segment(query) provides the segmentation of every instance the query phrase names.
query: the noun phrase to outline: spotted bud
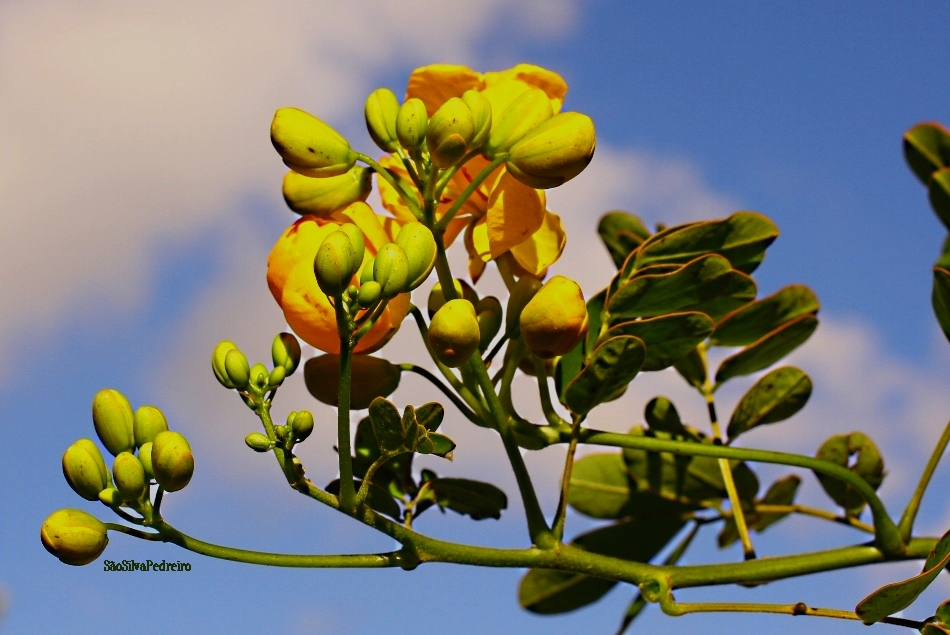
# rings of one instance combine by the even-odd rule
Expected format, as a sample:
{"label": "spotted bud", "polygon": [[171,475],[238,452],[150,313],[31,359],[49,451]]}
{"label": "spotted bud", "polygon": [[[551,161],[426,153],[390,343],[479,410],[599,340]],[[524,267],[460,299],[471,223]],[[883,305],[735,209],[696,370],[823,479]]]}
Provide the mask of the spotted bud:
{"label": "spotted bud", "polygon": [[110,453],[115,455],[134,448],[133,427],[134,414],[131,405],[124,395],[115,389],[103,389],[95,395],[92,406],[92,414],[95,429],[99,438]]}
{"label": "spotted bud", "polygon": [[301,442],[308,438],[312,432],[315,424],[313,414],[305,410],[294,413],[292,419],[289,423],[295,441]]}
{"label": "spotted bud", "polygon": [[413,221],[405,224],[400,230],[395,241],[405,252],[408,259],[408,266],[409,290],[413,289],[419,286],[430,274],[435,264],[437,252],[437,247],[432,233],[424,224]]}
{"label": "spotted bud", "polygon": [[428,125],[426,135],[427,145],[433,165],[441,169],[445,169],[455,166],[469,150],[475,137],[476,131],[472,111],[462,99],[457,97],[452,97],[442,104],[433,115]]}
{"label": "spotted bud", "polygon": [[382,297],[391,298],[408,289],[409,279],[409,261],[404,249],[395,243],[387,243],[378,251],[373,264],[373,279],[380,284]]}
{"label": "spotted bud", "polygon": [[540,189],[556,187],[571,179],[585,169],[592,159],[596,144],[596,137],[593,122],[588,116],[574,112],[564,112],[554,116],[537,127],[512,146],[507,159],[507,172],[530,187]]}
{"label": "spotted bud", "polygon": [[297,108],[281,108],[276,111],[271,126],[271,141],[287,166],[293,170],[307,176],[321,178],[344,174],[354,166],[357,156],[347,141],[332,128],[319,119]]}
{"label": "spotted bud", "polygon": [[510,339],[514,339],[520,337],[520,326],[519,322],[520,316],[525,307],[538,291],[542,287],[542,283],[537,279],[531,276],[523,276],[517,282],[510,292],[506,312],[506,333]]}
{"label": "spotted bud", "polygon": [[84,511],[75,509],[63,509],[55,512],[47,518],[41,528],[40,538],[47,551],[66,564],[78,566],[91,563],[101,555],[108,543],[107,529],[104,523]]}
{"label": "spotted bud", "polygon": [[94,502],[98,497],[100,492],[110,485],[109,475],[104,460],[98,447],[94,442],[88,439],[80,439],[66,449],[62,458],[62,467],[64,476],[71,488],[84,499]]}
{"label": "spotted bud", "polygon": [[380,284],[374,281],[368,281],[363,284],[358,293],[358,303],[363,308],[367,308],[377,303],[382,296],[382,290]]}
{"label": "spotted bud", "polygon": [[146,443],[151,442],[157,434],[168,429],[166,418],[158,408],[147,405],[142,405],[134,412],[133,427],[133,434],[136,447],[141,447]]}
{"label": "spotted bud", "polygon": [[287,376],[292,375],[298,367],[301,357],[301,348],[297,339],[293,334],[286,332],[282,332],[277,335],[272,344],[272,360],[275,367],[281,366],[286,372]]}
{"label": "spotted bud", "polygon": [[433,352],[438,360],[449,367],[457,367],[463,364],[477,351],[480,339],[480,331],[474,307],[468,300],[456,299],[445,303],[436,313],[432,319],[428,333],[428,341]]}
{"label": "spotted bud", "polygon": [[155,479],[166,491],[173,492],[183,489],[191,479],[194,469],[194,460],[189,443],[182,434],[172,431],[166,431],[158,434],[153,442],[151,456],[152,469]]}
{"label": "spotted bud", "polygon": [[[437,282],[431,288],[427,303],[427,310],[430,320],[435,314],[446,302],[445,295],[442,290],[441,284]],[[465,280],[459,279],[454,279],[453,283],[456,292],[456,296],[469,301],[474,306],[478,301],[478,297],[476,291]]]}
{"label": "spotted bud", "polygon": [[402,147],[409,151],[414,151],[419,149],[426,137],[428,121],[427,111],[424,103],[419,98],[412,98],[404,102],[397,113],[396,128],[397,138]]}
{"label": "spotted bud", "polygon": [[236,348],[228,351],[225,357],[225,373],[230,383],[237,389],[241,391],[246,390],[249,384],[250,378],[250,368],[247,360],[243,353]]}
{"label": "spotted bud", "polygon": [[153,480],[154,476],[151,457],[152,449],[152,443],[149,442],[142,445],[139,449],[137,456],[144,469],[145,477],[147,481]]}
{"label": "spotted bud", "polygon": [[225,366],[225,357],[229,351],[237,349],[237,346],[231,341],[225,340],[216,345],[212,355],[212,369],[217,379],[225,388],[234,389],[234,385],[228,377]]}
{"label": "spotted bud", "polygon": [[529,350],[540,357],[546,359],[566,354],[572,350],[587,334],[589,324],[586,304],[581,290],[577,283],[563,276],[554,276],[547,282],[541,288],[527,304],[521,313],[520,320],[521,337]]}
{"label": "spotted bud", "polygon": [[[368,355],[353,355],[351,362],[351,384],[350,405],[352,409],[359,410],[368,408],[370,403],[377,397],[388,397],[399,385],[402,369],[385,359]],[[304,369],[304,377],[307,389],[318,401],[333,406],[339,406],[339,369],[340,359],[339,355],[326,354],[307,360]]]}
{"label": "spotted bud", "polygon": [[492,112],[490,103],[486,97],[480,92],[473,90],[468,90],[462,95],[462,99],[472,112],[475,134],[470,146],[471,149],[477,149],[484,145],[487,140],[491,129],[492,119]]}
{"label": "spotted bud", "polygon": [[269,451],[274,446],[267,436],[258,432],[254,433],[250,433],[245,439],[245,442],[248,447],[257,452],[261,452],[261,453]]}
{"label": "spotted bud", "polygon": [[504,319],[502,306],[499,300],[493,296],[488,296],[478,301],[475,305],[476,317],[480,331],[479,350],[485,351],[499,332]]}
{"label": "spotted bud", "polygon": [[368,132],[377,146],[385,152],[395,152],[399,147],[399,140],[396,133],[396,122],[400,107],[398,99],[391,90],[384,88],[378,88],[370,94],[365,103],[364,113]]}
{"label": "spotted bud", "polygon": [[348,235],[342,231],[334,231],[325,238],[318,249],[314,262],[314,272],[320,289],[329,297],[339,297],[349,285],[354,274],[360,265],[356,260],[356,250]]}
{"label": "spotted bud", "polygon": [[113,475],[115,486],[123,500],[130,501],[139,499],[145,491],[147,483],[144,467],[137,457],[129,452],[123,452],[116,457],[113,463]]}
{"label": "spotted bud", "polygon": [[491,158],[507,152],[519,141],[531,131],[553,116],[553,112],[550,99],[546,93],[539,89],[532,89],[523,93],[513,101],[502,113],[493,126],[485,150]]}
{"label": "spotted bud", "polygon": [[333,177],[317,178],[303,175],[295,171],[289,171],[283,179],[282,190],[285,202],[291,210],[302,215],[310,215],[326,218],[336,211],[358,201],[365,201],[372,189],[372,177],[373,171],[369,168],[355,166],[345,173]]}

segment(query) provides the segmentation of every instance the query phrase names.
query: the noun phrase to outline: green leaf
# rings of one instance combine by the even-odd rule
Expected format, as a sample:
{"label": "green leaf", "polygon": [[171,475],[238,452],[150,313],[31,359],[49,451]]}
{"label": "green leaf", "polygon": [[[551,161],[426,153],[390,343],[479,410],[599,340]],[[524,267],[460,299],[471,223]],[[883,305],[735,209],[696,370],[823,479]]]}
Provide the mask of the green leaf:
{"label": "green leaf", "polygon": [[442,422],[444,417],[444,409],[442,405],[436,402],[429,402],[415,409],[416,421],[421,425],[429,432],[434,432],[438,429]]}
{"label": "green leaf", "polygon": [[572,471],[568,499],[569,504],[580,513],[597,519],[618,519],[631,515],[633,511],[632,498],[633,487],[624,462],[620,453],[600,453],[584,456],[575,463]]}
{"label": "green leaf", "polygon": [[[401,510],[397,502],[389,492],[375,482],[370,482],[369,491],[366,501],[367,505],[372,509],[382,514],[398,520],[401,516]],[[336,479],[325,487],[327,492],[335,495],[339,495],[340,487],[340,480]],[[354,480],[354,488],[358,491],[363,481]]]}
{"label": "green leaf", "polygon": [[812,383],[807,374],[795,367],[787,366],[773,370],[761,378],[742,398],[733,413],[727,428],[727,435],[731,439],[757,426],[782,421],[794,415],[806,404],[812,391]]}
{"label": "green leaf", "polygon": [[807,340],[818,326],[817,318],[811,315],[805,315],[789,322],[733,355],[724,360],[719,367],[716,374],[716,383],[722,383],[733,377],[750,374],[768,367],[784,357]]}
{"label": "green leaf", "polygon": [[939,574],[950,562],[950,532],[946,532],[925,561],[921,574],[906,580],[887,585],[875,591],[858,603],[855,611],[864,623],[868,625],[876,623],[885,617],[908,608],[936,578]]}
{"label": "green leaf", "polygon": [[767,217],[756,212],[739,211],[724,219],[694,223],[672,227],[652,236],[641,245],[636,254],[636,269],[652,264],[685,263],[704,255],[715,253],[727,258],[731,263],[747,263],[760,256],[779,234],[778,227]]}
{"label": "green leaf", "polygon": [[707,378],[706,371],[706,367],[702,357],[697,349],[693,349],[691,352],[674,364],[674,367],[681,376],[691,385],[701,390]]}
{"label": "green leaf", "polygon": [[443,508],[447,508],[460,514],[469,516],[475,520],[481,520],[487,518],[499,519],[502,511],[507,508],[507,498],[504,492],[492,484],[467,479],[449,478],[434,478],[429,480],[427,489],[435,502]]}
{"label": "green leaf", "polygon": [[618,269],[622,266],[628,255],[652,234],[636,215],[619,210],[615,210],[602,216],[598,224],[597,230],[610,255]]}
{"label": "green leaf", "polygon": [[560,403],[565,404],[565,391],[570,382],[577,376],[583,366],[587,355],[592,352],[601,330],[602,323],[601,319],[607,290],[603,290],[587,301],[588,321],[589,326],[587,338],[582,345],[577,346],[566,355],[559,358],[555,367],[554,377],[555,381],[555,389]]}
{"label": "green leaf", "polygon": [[809,288],[803,285],[788,285],[770,296],[749,304],[724,317],[716,326],[710,340],[712,345],[723,346],[745,346],[753,343],[788,322],[801,316],[817,313],[820,307],[817,297]]}
{"label": "green leaf", "polygon": [[681,435],[686,434],[686,430],[674,405],[668,398],[662,396],[658,396],[649,401],[645,408],[645,420],[650,429],[656,431],[662,431],[676,435]]}
{"label": "green leaf", "polygon": [[924,185],[928,185],[932,174],[937,170],[944,167],[950,166],[950,134],[945,127],[938,123],[926,122],[914,126],[904,134],[903,147],[905,158],[912,171]]}
{"label": "green leaf", "polygon": [[453,460],[453,452],[456,447],[455,443],[452,439],[445,435],[440,433],[431,432],[426,434],[418,439],[414,447],[414,451],[420,454],[434,454],[450,461]]}
{"label": "green leaf", "polygon": [[[685,521],[675,515],[649,518],[638,518],[618,523],[583,534],[575,539],[571,544],[589,552],[621,558],[629,561],[648,562],[684,527]],[[522,607],[534,613],[545,614],[566,613],[595,602],[605,595],[618,582],[590,577],[580,574],[542,569],[532,569],[522,578],[519,588],[519,601]]]}
{"label": "green leaf", "polygon": [[379,448],[384,452],[393,452],[403,448],[407,433],[407,429],[395,405],[382,397],[378,397],[369,404],[369,416]]}
{"label": "green leaf", "polygon": [[[413,455],[407,452],[389,459],[383,466],[378,469],[373,478],[373,484],[387,490],[394,496],[400,498],[406,495],[414,495],[417,490],[417,486],[412,476],[412,463]],[[361,480],[371,464],[381,457],[381,452],[369,417],[365,417],[359,423],[356,430],[353,447],[354,451],[353,463],[354,477]]]}
{"label": "green leaf", "polygon": [[934,267],[933,274],[932,306],[938,322],[947,339],[950,340],[950,270],[938,267]]}
{"label": "green leaf", "polygon": [[656,371],[669,367],[685,356],[713,332],[713,321],[706,314],[695,312],[677,313],[639,320],[616,323],[602,336],[604,339],[621,335],[627,335],[639,338],[646,345],[646,358],[642,370],[647,371]]}
{"label": "green leaf", "polygon": [[[848,468],[868,483],[876,491],[884,479],[884,463],[879,450],[872,440],[861,432],[853,432],[846,435],[835,435],[825,441],[816,454],[816,458],[834,463]],[[824,490],[835,502],[843,507],[849,516],[858,516],[866,503],[859,492],[849,484],[829,476],[815,472]]]}
{"label": "green leaf", "polygon": [[932,174],[928,190],[929,200],[934,211],[946,228],[950,229],[950,168],[945,167]]}
{"label": "green leaf", "polygon": [[565,400],[568,406],[573,412],[583,415],[621,390],[637,375],[644,363],[646,352],[642,341],[635,337],[619,336],[604,341],[593,351],[583,369],[570,383],[565,391]]}
{"label": "green leaf", "polygon": [[715,320],[753,300],[756,293],[755,282],[747,275],[733,269],[726,258],[716,255],[711,255],[698,258],[672,271],[654,274],[639,273],[621,285],[607,300],[608,323],[612,324],[637,318],[644,318],[684,311],[696,311],[705,313]]}
{"label": "green leaf", "polygon": [[[744,506],[745,517],[749,528],[761,533],[770,526],[789,515],[789,513],[762,512],[758,511],[758,505],[792,505],[801,482],[801,478],[796,475],[789,475],[778,480],[771,485],[764,497],[760,499],[748,509]],[[728,517],[719,535],[717,541],[720,548],[726,547],[739,540],[739,536],[734,517]]]}

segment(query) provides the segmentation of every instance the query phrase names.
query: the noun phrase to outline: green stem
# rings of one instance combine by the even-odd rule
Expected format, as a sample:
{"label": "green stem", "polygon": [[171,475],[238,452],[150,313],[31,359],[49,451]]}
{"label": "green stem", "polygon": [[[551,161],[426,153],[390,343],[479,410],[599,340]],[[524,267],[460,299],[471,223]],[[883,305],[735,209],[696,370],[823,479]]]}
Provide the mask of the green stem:
{"label": "green stem", "polygon": [[372,463],[367,470],[364,476],[359,490],[356,495],[355,506],[358,507],[363,504],[368,496],[372,478],[381,466],[397,455],[392,453],[386,453],[381,456]]}
{"label": "green stem", "polygon": [[108,531],[109,530],[119,532],[138,538],[151,541],[162,541],[163,539],[160,533],[145,532],[134,528],[127,527],[123,525],[115,523],[104,523]]}
{"label": "green stem", "polygon": [[567,451],[565,461],[565,465],[562,476],[561,487],[559,501],[552,529],[555,539],[561,541],[563,537],[568,501],[570,483],[574,461],[574,457],[576,452],[580,427],[583,417],[580,415],[575,415],[573,421],[571,431],[571,438]]}
{"label": "green stem", "polygon": [[350,397],[352,372],[351,368],[353,343],[350,329],[349,318],[343,306],[342,298],[337,296],[335,304],[336,315],[340,339],[338,409],[338,453],[340,473],[340,506],[346,512],[351,514],[356,511],[353,477],[350,436]]}
{"label": "green stem", "polygon": [[558,415],[554,409],[549,386],[547,371],[543,360],[535,356],[533,360],[539,391],[541,405],[543,414],[550,425],[555,426],[567,425],[566,421]]}
{"label": "green stem", "polygon": [[360,153],[357,158],[368,165],[383,179],[391,186],[410,209],[414,216],[421,220],[423,219],[423,213],[418,201],[410,199],[399,185],[393,175],[379,164],[368,156]]}
{"label": "green stem", "polygon": [[925,492],[936,468],[950,440],[950,422],[948,422],[923,471],[916,489],[907,506],[898,524],[898,528],[902,539],[906,542],[911,536],[914,522]]}
{"label": "green stem", "polygon": [[874,527],[853,517],[847,516],[840,516],[826,510],[818,509],[796,504],[790,505],[777,505],[758,504],[754,507],[757,513],[770,514],[795,513],[821,519],[830,521],[848,526],[873,535],[874,533]]}
{"label": "green stem", "polygon": [[511,291],[517,282],[514,276],[511,263],[514,257],[509,250],[497,257],[495,260],[499,273],[509,292]]}
{"label": "green stem", "polygon": [[144,519],[135,517],[128,513],[118,507],[114,507],[110,506],[110,509],[120,517],[128,522],[138,525],[144,525]]}
{"label": "green stem", "polygon": [[160,517],[160,508],[163,500],[164,488],[163,486],[159,485],[157,489],[155,497],[155,501],[153,505],[153,513],[155,517]]}
{"label": "green stem", "polygon": [[508,340],[507,334],[503,334],[502,336],[489,353],[484,359],[486,366],[490,365],[495,356],[499,353],[501,349]]}
{"label": "green stem", "polygon": [[492,172],[503,163],[507,160],[507,155],[498,156],[482,170],[472,181],[438,222],[434,228],[444,232],[450,222],[469,198]]}
{"label": "green stem", "polygon": [[423,377],[439,389],[456,407],[468,420],[478,425],[484,425],[475,413],[446,385],[427,369],[411,363],[403,363],[398,365],[401,370],[415,373]]}

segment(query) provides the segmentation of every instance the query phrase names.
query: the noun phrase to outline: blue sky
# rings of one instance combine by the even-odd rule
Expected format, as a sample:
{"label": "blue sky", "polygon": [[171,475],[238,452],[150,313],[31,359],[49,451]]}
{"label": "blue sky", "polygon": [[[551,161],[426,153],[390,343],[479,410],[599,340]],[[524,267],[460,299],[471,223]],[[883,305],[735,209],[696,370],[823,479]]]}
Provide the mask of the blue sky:
{"label": "blue sky", "polygon": [[[362,99],[379,84],[400,92],[413,66],[439,61],[465,63],[484,71],[528,61],[561,72],[570,86],[566,106],[594,117],[599,151],[587,172],[550,198],[571,236],[559,272],[576,277],[590,294],[605,284],[611,265],[593,235],[597,216],[617,206],[669,224],[750,208],[770,215],[783,231],[757,276],[764,294],[792,281],[809,284],[822,299],[822,328],[793,360],[816,379],[813,402],[791,422],[749,435],[748,444],[810,453],[830,434],[865,428],[883,447],[889,473],[881,494],[897,514],[950,409],[946,383],[950,354],[929,310],[930,268],[945,234],[900,153],[900,134],[919,120],[950,121],[950,6],[937,2],[769,3],[481,2],[449,6],[435,0],[366,3],[342,9],[319,3],[165,3],[160,7],[44,0],[0,5],[0,260],[0,388],[7,441],[0,450],[0,585],[3,632],[120,631],[163,632],[171,627],[209,632],[281,630],[294,633],[441,632],[555,633],[612,632],[633,592],[620,588],[592,608],[558,618],[540,618],[518,609],[515,591],[520,572],[427,565],[415,571],[285,571],[214,561],[171,547],[114,536],[104,558],[188,560],[194,571],[157,577],[63,566],[42,549],[36,533],[53,510],[75,505],[106,519],[107,509],[77,499],[60,475],[60,454],[74,439],[92,434],[88,404],[102,386],[118,387],[135,403],[157,404],[193,443],[198,468],[193,483],[164,504],[170,522],[199,538],[249,548],[325,553],[388,550],[392,543],[289,491],[273,464],[243,447],[254,418],[213,380],[206,360],[215,342],[228,337],[262,361],[283,321],[263,283],[264,262],[272,242],[293,218],[278,193],[283,168],[266,138],[270,115],[280,105],[298,105],[332,122],[361,149],[372,149],[362,123]],[[454,465],[429,464],[446,474],[494,480],[513,497],[502,521],[474,521],[432,512],[418,526],[434,535],[497,545],[524,545],[523,519],[497,440],[452,417],[445,423],[460,445]],[[875,587],[914,572],[914,564],[823,575],[812,580],[684,593],[683,599],[722,598],[849,607]],[[595,425],[620,430],[638,422],[643,403],[656,394],[670,394],[689,421],[701,422],[702,407],[673,374],[657,373],[638,379],[629,396],[605,409]],[[778,633],[800,633],[803,617],[666,617],[653,607],[636,624],[643,633],[668,628],[724,633],[755,627]],[[757,539],[760,554],[833,546],[862,539],[844,529],[792,518]],[[332,435],[327,425],[309,441],[302,455],[317,483],[333,479]],[[937,502],[950,494],[944,466],[921,515],[922,531],[943,532],[950,518]],[[278,400],[277,413],[311,406],[325,424],[333,413],[315,406],[295,377]],[[553,484],[563,456],[555,449],[527,458],[538,483]],[[716,551],[711,530],[701,535],[689,561],[736,559],[737,550]],[[417,359],[418,335],[405,328],[387,350],[394,360]],[[435,398],[416,378],[405,378],[395,398],[401,403]],[[948,592],[942,579],[907,616],[924,617]],[[865,632],[861,626],[813,619],[806,626],[815,633]],[[804,501],[824,505],[818,484],[805,474]],[[572,514],[568,532],[578,533],[593,524]],[[722,392],[726,411],[746,385]],[[556,501],[550,485],[540,495],[550,513]],[[527,413],[534,407],[527,390],[519,396]]]}

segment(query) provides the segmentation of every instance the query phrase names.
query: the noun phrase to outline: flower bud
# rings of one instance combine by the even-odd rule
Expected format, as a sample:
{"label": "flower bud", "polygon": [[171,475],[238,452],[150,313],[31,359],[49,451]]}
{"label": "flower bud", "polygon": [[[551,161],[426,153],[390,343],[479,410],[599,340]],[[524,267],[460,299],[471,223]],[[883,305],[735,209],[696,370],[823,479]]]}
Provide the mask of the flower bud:
{"label": "flower bud", "polygon": [[287,332],[283,332],[276,335],[272,345],[272,360],[275,367],[283,367],[287,376],[292,375],[298,366],[301,358],[301,348],[297,338],[292,334]]}
{"label": "flower bud", "polygon": [[236,348],[228,351],[225,356],[225,370],[226,376],[231,384],[237,389],[241,391],[246,390],[249,384],[250,376],[250,370],[248,362],[246,358],[242,352]]}
{"label": "flower bud", "polygon": [[437,247],[431,231],[421,223],[413,221],[403,225],[398,234],[395,241],[405,252],[408,259],[408,268],[409,290],[413,289],[419,286],[430,274],[435,264],[437,252]]}
{"label": "flower bud", "polygon": [[295,441],[301,442],[310,436],[314,428],[314,416],[308,411],[304,410],[294,414],[291,421],[289,422],[293,435]]}
{"label": "flower bud", "polygon": [[485,351],[500,330],[503,320],[503,310],[500,302],[495,296],[488,296],[478,301],[475,305],[476,317],[480,331],[479,350]]}
{"label": "flower bud", "polygon": [[115,389],[103,389],[95,395],[92,406],[93,421],[97,434],[107,450],[115,456],[124,451],[134,449],[133,426],[134,413],[130,404],[124,395]]}
{"label": "flower bud", "polygon": [[378,147],[385,152],[395,152],[399,146],[399,140],[396,133],[396,121],[400,106],[398,99],[392,91],[386,88],[378,88],[370,94],[365,103],[364,113],[368,131],[371,137]]}
{"label": "flower bud", "polygon": [[526,305],[520,316],[520,326],[521,336],[528,349],[540,357],[545,359],[563,355],[569,352],[586,336],[588,329],[588,317],[586,305],[580,288],[574,281],[559,275],[553,277],[546,283],[542,287]]}
{"label": "flower bud", "polygon": [[372,169],[355,166],[347,172],[336,176],[321,178],[305,176],[295,171],[289,171],[283,179],[282,190],[285,201],[289,208],[298,214],[325,217],[357,201],[365,201],[372,189]]}
{"label": "flower bud", "polygon": [[529,187],[540,189],[557,187],[583,171],[592,159],[597,141],[593,122],[588,116],[574,112],[566,112],[555,115],[533,130],[511,147],[507,162],[507,172]]}
{"label": "flower bud", "polygon": [[340,230],[331,233],[323,240],[317,252],[314,262],[314,272],[320,289],[329,297],[335,297],[341,295],[348,286],[360,263],[356,261],[356,250],[348,235]]}
{"label": "flower bud", "polygon": [[468,90],[462,95],[462,99],[472,112],[475,132],[475,135],[470,145],[470,149],[476,149],[481,147],[487,140],[491,129],[492,119],[492,112],[490,102],[480,92],[473,90]]}
{"label": "flower bud", "polygon": [[269,373],[266,366],[261,363],[256,363],[249,369],[250,381],[250,385],[263,391],[268,386]]}
{"label": "flower bud", "polygon": [[419,98],[412,98],[404,102],[397,113],[396,128],[397,137],[402,147],[409,151],[417,150],[425,139],[428,121],[427,111],[424,103]]}
{"label": "flower bud", "polygon": [[124,504],[124,500],[118,490],[114,487],[108,487],[99,493],[98,498],[103,504],[109,507],[118,507]]}
{"label": "flower bud", "polygon": [[51,514],[42,525],[40,534],[42,542],[47,551],[66,564],[79,566],[92,562],[101,555],[108,543],[107,529],[104,523],[84,511],[73,509],[62,509]]}
{"label": "flower bud", "polygon": [[432,319],[428,333],[428,341],[437,359],[448,367],[458,367],[468,360],[477,351],[481,335],[473,305],[465,299],[456,299],[445,303],[436,313]]}
{"label": "flower bud", "polygon": [[149,442],[142,445],[139,449],[137,457],[142,465],[144,470],[146,481],[151,481],[154,477],[152,466],[151,456],[152,450],[152,442]]}
{"label": "flower bud", "polygon": [[96,500],[100,492],[110,484],[107,468],[98,447],[90,439],[80,439],[66,449],[62,458],[62,467],[64,476],[72,489],[84,499],[92,501]]}
{"label": "flower bud", "polygon": [[157,434],[168,429],[167,421],[163,414],[158,408],[147,405],[142,405],[134,412],[133,427],[133,434],[136,447],[141,447],[146,443],[151,442]]}
{"label": "flower bud", "polygon": [[269,438],[265,435],[256,431],[255,433],[251,433],[245,438],[245,442],[248,447],[257,452],[268,452],[273,446]]}
{"label": "flower bud", "polygon": [[340,226],[338,231],[342,232],[348,237],[354,253],[353,260],[353,270],[351,276],[355,275],[364,260],[365,252],[365,238],[362,232],[355,224],[349,223],[345,223]]}
{"label": "flower bud", "polygon": [[524,137],[531,131],[553,116],[553,112],[550,99],[544,91],[539,89],[532,89],[523,93],[513,101],[503,112],[492,128],[485,151],[491,157],[508,152],[510,148]]}
{"label": "flower bud", "polygon": [[115,481],[115,486],[123,500],[130,501],[139,499],[145,491],[147,483],[144,467],[137,457],[129,452],[123,452],[116,457],[113,463],[113,477]]}
{"label": "flower bud", "polygon": [[277,366],[271,370],[267,378],[267,384],[268,388],[275,388],[281,385],[286,377],[286,370],[281,366]]}
{"label": "flower bud", "polygon": [[[355,410],[366,409],[376,397],[386,397],[393,393],[399,385],[401,369],[387,360],[369,355],[353,355],[351,362],[351,384],[350,407]],[[304,377],[307,389],[318,401],[333,406],[339,406],[339,355],[326,354],[307,360],[304,369]]]}
{"label": "flower bud", "polygon": [[426,135],[427,145],[433,165],[441,169],[447,169],[457,164],[467,152],[475,136],[476,131],[471,110],[463,100],[457,97],[452,97],[442,104],[433,115],[428,125]]}
{"label": "flower bud", "polygon": [[228,352],[238,348],[232,341],[224,340],[219,343],[215,348],[212,355],[212,369],[217,379],[225,388],[234,389],[234,385],[228,377],[225,366],[225,358]]}
{"label": "flower bud", "polygon": [[191,479],[194,469],[194,461],[190,446],[184,436],[174,431],[166,431],[158,434],[153,442],[151,457],[152,470],[156,481],[167,491],[172,492],[183,489]]}
{"label": "flower bud", "polygon": [[387,243],[378,252],[373,263],[373,279],[381,285],[381,293],[384,298],[391,298],[408,289],[409,279],[409,261],[404,249],[395,243]]}
{"label": "flower bud", "polygon": [[358,299],[359,305],[363,308],[367,308],[378,302],[382,295],[382,290],[380,284],[374,281],[368,281],[363,284],[358,293]]}
{"label": "flower bud", "polygon": [[[431,289],[427,303],[427,310],[430,320],[434,317],[435,313],[446,303],[445,294],[442,292],[441,283],[436,282]],[[474,306],[478,301],[478,297],[475,291],[465,280],[459,279],[454,279],[453,284],[455,288],[457,296],[469,301]]]}
{"label": "flower bud", "polygon": [[375,260],[375,256],[371,256],[367,258],[360,275],[360,285],[363,285],[374,280],[373,272]]}
{"label": "flower bud", "polygon": [[512,289],[509,296],[506,313],[506,334],[512,339],[520,337],[519,319],[524,308],[542,286],[542,283],[537,279],[531,276],[522,276]]}
{"label": "flower bud", "polygon": [[274,146],[288,167],[306,176],[321,178],[344,174],[354,166],[357,156],[343,137],[321,120],[297,108],[280,108],[275,113],[271,127],[271,139]]}

